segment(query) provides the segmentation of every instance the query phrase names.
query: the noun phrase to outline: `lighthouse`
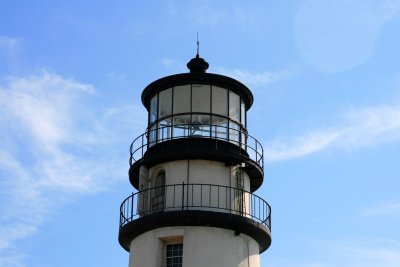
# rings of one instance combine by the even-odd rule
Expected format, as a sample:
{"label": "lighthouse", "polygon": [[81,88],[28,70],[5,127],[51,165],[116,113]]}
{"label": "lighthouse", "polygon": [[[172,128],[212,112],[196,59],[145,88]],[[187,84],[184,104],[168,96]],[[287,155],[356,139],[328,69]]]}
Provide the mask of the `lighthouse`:
{"label": "lighthouse", "polygon": [[242,83],[230,77],[206,72],[210,65],[198,54],[186,64],[190,72],[163,77],[149,84],[142,92],[141,100],[148,113],[148,125],[143,134],[135,138],[130,147],[130,158],[129,179],[136,192],[127,197],[120,206],[119,243],[129,254],[129,267],[260,267],[260,253],[268,249],[271,243],[271,207],[264,199],[256,194],[257,189],[262,185],[264,176],[264,161],[263,148],[259,141],[251,135],[247,128],[247,112],[253,104],[253,96],[250,90]]}

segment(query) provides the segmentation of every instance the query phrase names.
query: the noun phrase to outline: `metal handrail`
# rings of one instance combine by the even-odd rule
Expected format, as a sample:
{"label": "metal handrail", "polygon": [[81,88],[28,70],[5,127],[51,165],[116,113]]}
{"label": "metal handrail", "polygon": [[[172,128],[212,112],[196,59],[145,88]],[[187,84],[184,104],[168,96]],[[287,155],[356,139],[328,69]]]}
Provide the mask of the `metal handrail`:
{"label": "metal handrail", "polygon": [[271,231],[271,206],[264,200],[260,197],[243,189],[226,186],[209,184],[174,184],[151,188],[134,193],[125,199],[120,206],[120,228],[129,223],[141,217],[163,212],[195,210],[204,211],[210,211],[233,214],[248,218],[264,225]]}
{"label": "metal handrail", "polygon": [[190,123],[192,124],[184,124],[161,126],[156,128],[150,129],[136,138],[131,144],[130,149],[130,157],[129,162],[131,166],[138,160],[142,158],[147,150],[149,148],[159,143],[170,140],[185,138],[204,138],[215,139],[230,142],[240,147],[246,152],[245,156],[256,163],[262,170],[264,165],[263,148],[259,141],[244,131],[229,127],[220,125],[200,124]]}

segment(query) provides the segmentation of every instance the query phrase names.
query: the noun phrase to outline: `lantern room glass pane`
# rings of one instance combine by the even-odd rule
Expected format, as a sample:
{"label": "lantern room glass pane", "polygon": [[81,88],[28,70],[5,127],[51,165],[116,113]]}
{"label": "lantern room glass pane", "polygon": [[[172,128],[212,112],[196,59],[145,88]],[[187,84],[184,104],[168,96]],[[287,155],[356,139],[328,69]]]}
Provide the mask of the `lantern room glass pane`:
{"label": "lantern room glass pane", "polygon": [[207,124],[208,126],[210,123],[210,115],[196,114],[192,114],[192,124],[203,125]]}
{"label": "lantern room glass pane", "polygon": [[153,125],[150,129],[149,134],[148,132],[149,138],[149,142],[148,140],[149,147],[151,147],[156,144],[157,140],[157,124]]}
{"label": "lantern room glass pane", "polygon": [[191,137],[210,137],[211,135],[210,129],[210,125],[208,124],[191,124],[189,128],[189,133]]}
{"label": "lantern room glass pane", "polygon": [[247,150],[247,140],[246,135],[244,131],[241,131],[240,142],[242,149]]}
{"label": "lantern room glass pane", "polygon": [[245,104],[243,100],[241,100],[241,123],[245,128],[246,126],[246,113]]}
{"label": "lantern room glass pane", "polygon": [[158,112],[157,108],[158,106],[158,95],[156,95],[151,99],[150,110],[150,122],[153,122],[157,120],[157,116]]}
{"label": "lantern room glass pane", "polygon": [[223,139],[221,140],[226,140],[228,135],[228,121],[226,118],[216,117],[218,116],[213,116],[212,119],[212,127],[211,125],[212,138]]}
{"label": "lantern room glass pane", "polygon": [[158,134],[157,139],[160,143],[161,142],[171,139],[172,134],[171,119],[172,118],[167,118],[167,119],[159,121],[158,124]]}
{"label": "lantern room glass pane", "polygon": [[191,123],[191,116],[189,113],[188,115],[184,115],[174,116],[174,125],[189,124]]}
{"label": "lantern room glass pane", "polygon": [[227,116],[228,110],[228,90],[220,87],[214,86],[212,88],[212,113],[224,116]]}
{"label": "lantern room glass pane", "polygon": [[199,85],[193,84],[192,87],[192,112],[203,112],[210,113],[210,85]]}
{"label": "lantern room glass pane", "polygon": [[234,120],[239,121],[240,121],[240,98],[236,93],[229,91],[229,117]]}
{"label": "lantern room glass pane", "polygon": [[182,115],[180,116],[174,116],[173,136],[173,138],[189,137],[190,119],[190,115]]}
{"label": "lantern room glass pane", "polygon": [[175,114],[182,113],[186,113],[190,112],[190,107],[191,101],[190,97],[191,91],[191,85],[182,85],[184,86],[180,86],[174,87],[174,94],[173,113]]}
{"label": "lantern room glass pane", "polygon": [[159,107],[158,118],[163,118],[163,117],[171,115],[172,111],[172,90],[171,88],[160,92],[159,95]]}
{"label": "lantern room glass pane", "polygon": [[230,121],[229,124],[229,141],[234,144],[239,145],[240,132],[240,128],[239,124],[238,124],[234,122]]}

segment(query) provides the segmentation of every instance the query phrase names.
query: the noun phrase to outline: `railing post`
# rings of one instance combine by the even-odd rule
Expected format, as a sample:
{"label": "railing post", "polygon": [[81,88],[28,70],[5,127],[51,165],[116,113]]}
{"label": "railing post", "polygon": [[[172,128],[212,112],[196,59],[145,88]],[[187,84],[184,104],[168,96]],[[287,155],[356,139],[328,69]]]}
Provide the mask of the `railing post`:
{"label": "railing post", "polygon": [[123,217],[122,212],[122,206],[121,204],[120,211],[120,219],[119,228],[123,227],[122,226],[122,218],[123,220],[122,215]]}
{"label": "railing post", "polygon": [[256,151],[255,155],[256,153],[256,163],[258,163],[258,148],[257,143],[258,143],[256,139],[255,141],[256,149],[255,153]]}
{"label": "railing post", "polygon": [[262,146],[261,153],[261,157],[262,157],[261,162],[261,166],[263,169],[264,165],[264,159],[263,148]]}
{"label": "railing post", "polygon": [[144,151],[143,153],[144,149],[144,136],[143,134],[141,139],[143,140],[141,140],[142,142],[141,150],[142,154],[142,159],[144,155]]}
{"label": "railing post", "polygon": [[129,158],[130,166],[133,164],[134,157],[133,159],[133,149],[134,151],[133,146],[134,142],[132,142],[130,148],[130,160]]}
{"label": "railing post", "polygon": [[[189,188],[187,188],[186,193],[186,209],[188,210],[189,205],[188,201],[189,203]],[[188,187],[189,187],[189,184],[185,185]],[[193,191],[193,184],[192,186],[192,193]]]}
{"label": "railing post", "polygon": [[186,183],[182,182],[182,211],[184,208],[184,198],[185,188],[185,184]]}
{"label": "railing post", "polygon": [[229,191],[229,208],[231,214],[232,212],[232,200],[233,202],[232,197],[232,189],[230,186]]}
{"label": "railing post", "polygon": [[272,214],[271,208],[268,204],[269,210],[269,223],[268,221],[269,225],[269,230],[272,232],[271,217],[271,212]]}
{"label": "railing post", "polygon": [[133,202],[134,194],[132,191],[131,199],[132,197],[131,204],[131,211],[130,218],[132,222],[133,219]]}

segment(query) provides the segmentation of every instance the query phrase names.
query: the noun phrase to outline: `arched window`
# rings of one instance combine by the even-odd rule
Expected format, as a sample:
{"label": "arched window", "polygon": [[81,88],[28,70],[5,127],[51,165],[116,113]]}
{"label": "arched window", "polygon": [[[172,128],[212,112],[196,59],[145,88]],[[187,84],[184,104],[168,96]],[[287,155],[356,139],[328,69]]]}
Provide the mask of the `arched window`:
{"label": "arched window", "polygon": [[242,215],[245,204],[244,191],[244,176],[243,169],[239,166],[238,165],[233,167],[233,171],[235,180],[235,195],[234,210],[238,212]]}
{"label": "arched window", "polygon": [[165,170],[161,170],[157,172],[152,181],[153,187],[152,185],[151,194],[151,207],[152,211],[159,211],[163,210],[164,206],[165,190]]}

